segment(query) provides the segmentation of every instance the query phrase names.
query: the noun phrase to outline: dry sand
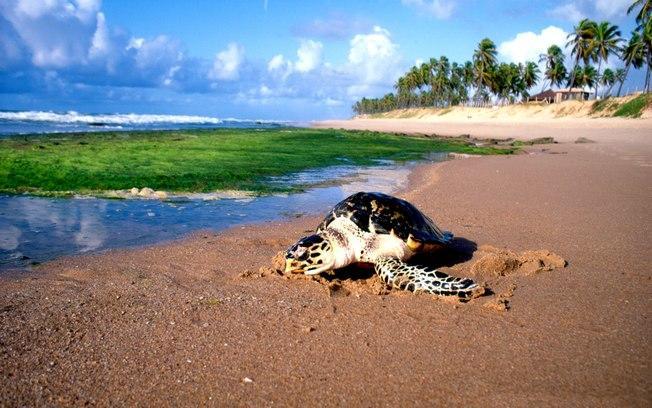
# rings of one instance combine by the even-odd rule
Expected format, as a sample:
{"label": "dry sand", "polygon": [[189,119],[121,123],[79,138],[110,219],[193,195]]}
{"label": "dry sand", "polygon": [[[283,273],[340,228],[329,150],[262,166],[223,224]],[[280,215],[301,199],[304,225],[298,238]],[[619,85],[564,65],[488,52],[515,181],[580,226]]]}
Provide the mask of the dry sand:
{"label": "dry sand", "polygon": [[[319,216],[243,227],[220,234],[206,233],[165,245],[57,260],[41,266],[34,274],[0,278],[0,406],[33,405],[246,405],[407,406],[459,405],[649,406],[652,400],[650,303],[651,295],[650,232],[652,161],[650,121],[618,121],[490,124],[353,121],[325,125],[456,135],[541,137],[553,136],[564,143],[529,148],[529,155],[474,158],[421,166],[411,176],[410,187],[401,194],[456,234],[455,251],[426,260],[453,274],[473,276],[483,281],[496,293],[462,304],[420,295],[382,291],[369,270],[348,270],[341,281],[293,280],[265,272],[273,256],[318,223]],[[527,250],[548,250],[568,260],[568,267],[549,270],[507,268],[501,273],[484,270],[494,262],[486,257],[504,253],[525,261],[534,255]],[[579,136],[597,141],[586,144],[571,143]]]}

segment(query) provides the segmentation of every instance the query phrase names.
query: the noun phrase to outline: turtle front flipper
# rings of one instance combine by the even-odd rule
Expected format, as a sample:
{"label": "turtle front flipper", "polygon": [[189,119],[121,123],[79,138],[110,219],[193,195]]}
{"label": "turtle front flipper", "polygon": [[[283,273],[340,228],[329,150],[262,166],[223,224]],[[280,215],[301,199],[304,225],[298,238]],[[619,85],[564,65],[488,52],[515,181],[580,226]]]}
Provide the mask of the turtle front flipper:
{"label": "turtle front flipper", "polygon": [[395,288],[415,292],[424,292],[437,295],[452,296],[457,296],[464,299],[469,298],[480,288],[472,279],[453,277],[435,269],[426,266],[412,265],[407,264],[396,258],[384,257],[375,261],[375,271],[385,283]]}

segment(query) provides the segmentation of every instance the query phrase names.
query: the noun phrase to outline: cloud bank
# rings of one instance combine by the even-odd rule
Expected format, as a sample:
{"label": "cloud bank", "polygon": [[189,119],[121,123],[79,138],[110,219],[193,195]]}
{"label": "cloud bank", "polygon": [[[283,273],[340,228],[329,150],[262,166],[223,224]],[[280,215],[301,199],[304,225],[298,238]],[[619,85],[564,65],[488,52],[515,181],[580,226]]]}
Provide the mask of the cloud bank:
{"label": "cloud bank", "polygon": [[[327,109],[343,109],[363,95],[378,94],[391,90],[391,84],[406,67],[389,31],[379,26],[372,27],[358,20],[345,20],[340,24],[332,24],[333,16],[311,22],[300,31],[306,35],[298,38],[295,55],[276,54],[267,61],[250,60],[243,45],[235,41],[222,44],[212,59],[192,57],[178,39],[163,34],[146,37],[113,28],[103,12],[100,0],[5,0],[0,3],[0,88],[0,95],[50,95],[52,99],[80,101],[93,98],[105,110],[115,101],[126,101],[146,104],[155,94],[165,92],[165,99],[176,103],[195,102],[221,96],[232,103],[254,106],[274,104],[281,106],[291,103],[319,105]],[[349,38],[347,60],[337,66],[324,60],[324,44],[307,34],[331,40]]]}

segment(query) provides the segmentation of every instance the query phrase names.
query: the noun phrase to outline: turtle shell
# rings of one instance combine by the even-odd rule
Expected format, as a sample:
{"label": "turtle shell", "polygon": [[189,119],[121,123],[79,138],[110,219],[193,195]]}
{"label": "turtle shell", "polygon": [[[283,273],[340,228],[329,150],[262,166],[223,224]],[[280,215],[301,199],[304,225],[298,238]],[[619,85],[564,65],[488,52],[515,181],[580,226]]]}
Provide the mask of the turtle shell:
{"label": "turtle shell", "polygon": [[448,244],[451,240],[453,235],[449,232],[444,232],[439,229],[430,218],[425,215],[413,205],[406,201],[386,194],[374,192],[358,192],[338,203],[318,227],[318,231],[326,229],[331,222],[338,217],[347,217],[357,225],[361,230],[378,234],[388,234],[393,233],[415,250],[419,250],[428,247]]}

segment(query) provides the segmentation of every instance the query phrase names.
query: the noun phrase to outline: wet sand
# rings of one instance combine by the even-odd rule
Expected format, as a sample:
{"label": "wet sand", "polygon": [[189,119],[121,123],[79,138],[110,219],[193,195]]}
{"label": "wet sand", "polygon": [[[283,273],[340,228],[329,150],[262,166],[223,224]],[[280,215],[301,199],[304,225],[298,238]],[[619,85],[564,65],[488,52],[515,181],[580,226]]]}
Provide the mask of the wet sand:
{"label": "wet sand", "polygon": [[[0,278],[0,405],[220,405],[421,405],[564,405],[649,406],[652,396],[649,310],[652,300],[650,218],[652,211],[652,128],[647,120],[618,126],[595,124],[449,124],[445,127],[393,121],[383,125],[385,130],[500,137],[527,133],[527,137],[553,136],[563,143],[528,148],[529,155],[473,158],[419,167],[410,177],[410,187],[400,195],[414,203],[444,228],[456,233],[455,252],[427,260],[442,265],[445,271],[486,281],[495,293],[461,304],[422,295],[379,291],[376,279],[367,271],[349,270],[343,287],[258,273],[273,256],[319,222],[318,216],[237,228],[221,234],[206,233],[169,244],[58,260],[41,266],[33,274]],[[487,252],[487,246],[516,251],[547,249],[567,259],[568,267],[534,274],[509,274],[493,279],[472,267]],[[355,121],[323,125],[375,128]],[[509,310],[494,306],[500,294],[508,300]],[[598,143],[572,144],[580,135]]]}

